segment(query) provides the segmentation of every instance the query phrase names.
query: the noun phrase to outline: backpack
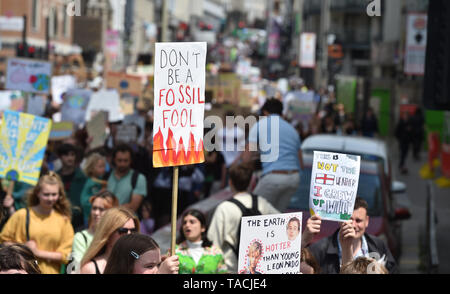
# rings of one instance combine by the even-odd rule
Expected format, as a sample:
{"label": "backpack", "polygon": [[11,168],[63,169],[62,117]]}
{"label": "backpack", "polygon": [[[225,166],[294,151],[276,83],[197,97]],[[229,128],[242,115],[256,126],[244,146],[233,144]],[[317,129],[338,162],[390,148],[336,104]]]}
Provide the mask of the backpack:
{"label": "backpack", "polygon": [[242,213],[242,216],[240,221],[239,224],[236,237],[237,243],[236,242],[236,247],[234,247],[229,244],[232,249],[236,255],[237,256],[239,256],[240,237],[241,233],[241,227],[242,217],[254,216],[258,215],[262,215],[262,214],[258,209],[258,196],[256,195],[251,194],[252,200],[252,207],[250,208],[245,207],[242,203],[234,198],[230,199],[229,202],[233,203],[239,207]]}

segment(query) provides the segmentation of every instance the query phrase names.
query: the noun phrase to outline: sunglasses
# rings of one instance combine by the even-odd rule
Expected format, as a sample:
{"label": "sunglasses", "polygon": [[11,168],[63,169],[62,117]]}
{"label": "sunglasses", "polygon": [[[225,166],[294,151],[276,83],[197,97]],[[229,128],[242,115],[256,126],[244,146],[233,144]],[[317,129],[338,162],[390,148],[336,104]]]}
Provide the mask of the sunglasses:
{"label": "sunglasses", "polygon": [[137,229],[135,228],[130,229],[126,228],[120,228],[116,230],[118,231],[117,232],[121,235],[129,233],[136,233],[137,231]]}

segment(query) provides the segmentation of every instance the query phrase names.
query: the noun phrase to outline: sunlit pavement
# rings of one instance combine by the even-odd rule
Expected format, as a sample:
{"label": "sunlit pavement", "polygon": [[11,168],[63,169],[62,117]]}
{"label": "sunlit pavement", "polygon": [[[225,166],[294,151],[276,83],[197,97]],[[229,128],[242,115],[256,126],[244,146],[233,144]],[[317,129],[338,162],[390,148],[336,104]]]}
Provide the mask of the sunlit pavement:
{"label": "sunlit pavement", "polygon": [[[405,274],[423,273],[424,269],[420,267],[420,249],[419,242],[426,236],[423,236],[426,225],[427,189],[427,180],[422,179],[418,173],[427,160],[427,154],[424,150],[419,161],[414,160],[410,151],[406,165],[409,171],[408,175],[402,175],[398,169],[398,146],[396,140],[389,143],[392,155],[392,166],[395,180],[404,182],[407,186],[407,192],[411,205],[410,209],[412,214],[412,218],[403,222],[403,232],[402,255],[400,259],[400,273]],[[448,247],[450,243],[450,188],[444,189],[435,185],[435,204],[438,221],[437,228],[437,242],[439,262],[439,273],[450,274],[450,251]],[[437,176],[441,173],[436,171]]]}

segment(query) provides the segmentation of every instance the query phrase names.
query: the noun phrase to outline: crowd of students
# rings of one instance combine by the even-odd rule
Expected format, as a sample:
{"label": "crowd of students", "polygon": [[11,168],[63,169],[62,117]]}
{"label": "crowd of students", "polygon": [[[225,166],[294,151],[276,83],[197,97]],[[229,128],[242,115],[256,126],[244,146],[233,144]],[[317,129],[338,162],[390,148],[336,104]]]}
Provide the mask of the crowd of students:
{"label": "crowd of students", "polygon": [[[237,273],[238,226],[242,212],[239,206],[229,201],[220,204],[209,222],[200,210],[185,210],[190,205],[227,186],[233,193],[233,198],[247,208],[252,207],[256,198],[258,210],[263,214],[276,214],[285,210],[292,195],[300,184],[299,173],[303,166],[300,145],[306,134],[283,118],[283,103],[276,99],[268,99],[260,112],[268,120],[279,117],[280,153],[277,161],[260,163],[261,176],[253,192],[256,197],[249,193],[249,187],[257,165],[249,147],[268,134],[259,134],[256,127],[250,130],[248,139],[244,138],[245,151],[231,154],[217,151],[205,152],[206,163],[180,167],[178,212],[182,219],[175,256],[167,256],[150,236],[154,231],[169,223],[172,187],[172,168],[153,169],[152,165],[151,120],[148,116],[144,139],[141,144],[116,142],[114,130],[118,123],[110,124],[110,136],[102,147],[90,151],[88,137],[85,129],[78,130],[73,137],[62,142],[49,142],[38,185],[34,186],[17,182],[12,190],[7,188],[12,183],[5,180],[1,181],[2,217],[0,240],[0,272],[14,271],[32,273],[90,273],[94,274],[127,273]],[[361,272],[362,264],[372,265],[374,261],[369,259],[369,253],[375,251],[386,258],[370,268],[372,272],[396,272],[395,262],[385,244],[364,232],[368,224],[367,204],[356,207],[353,218],[331,237],[309,245],[320,231],[321,219],[313,215],[304,226],[301,254],[301,273],[316,273]],[[336,131],[333,126],[336,122],[348,133],[341,107],[331,102],[324,105],[322,117],[323,126],[317,129]],[[365,134],[372,137],[376,131],[373,114],[368,113]],[[225,129],[221,138],[239,136],[234,145],[241,144],[242,135]]]}

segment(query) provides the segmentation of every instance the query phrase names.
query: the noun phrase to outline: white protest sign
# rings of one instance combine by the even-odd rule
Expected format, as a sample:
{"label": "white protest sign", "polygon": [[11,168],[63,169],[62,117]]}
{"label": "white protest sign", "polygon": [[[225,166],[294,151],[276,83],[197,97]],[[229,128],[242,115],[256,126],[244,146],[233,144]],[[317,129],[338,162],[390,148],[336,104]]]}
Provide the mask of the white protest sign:
{"label": "white protest sign", "polygon": [[177,166],[204,162],[203,145],[203,127],[205,100],[205,77],[207,46],[205,42],[186,43],[156,43],[155,50],[154,97],[153,164],[156,167]]}
{"label": "white protest sign", "polygon": [[53,101],[59,104],[62,104],[63,102],[62,98],[62,94],[66,92],[70,89],[72,89],[76,88],[76,79],[74,76],[68,75],[64,75],[62,76],[55,76],[51,78],[51,88]]}
{"label": "white protest sign", "polygon": [[89,101],[86,111],[86,115],[85,120],[90,121],[92,114],[101,111],[105,111],[109,113],[109,122],[116,122],[120,121],[124,119],[124,115],[121,110],[119,93],[115,90],[102,90],[93,93]]}
{"label": "white protest sign", "polygon": [[48,62],[30,59],[16,58],[9,58],[7,62],[7,71],[5,89],[14,90],[21,90],[25,92],[45,94],[48,94],[50,89],[50,80],[52,73],[52,64]]}
{"label": "white protest sign", "polygon": [[302,212],[291,213],[259,216],[243,217],[241,223],[241,230],[238,265],[238,273],[243,274],[300,274],[300,262],[302,223]]}
{"label": "white protest sign", "polygon": [[352,215],[355,201],[357,194],[360,170],[360,156],[325,152],[314,151],[314,156],[312,170],[310,189],[310,197],[309,206],[313,213],[319,215],[322,219],[327,220],[343,222],[350,219]]}

